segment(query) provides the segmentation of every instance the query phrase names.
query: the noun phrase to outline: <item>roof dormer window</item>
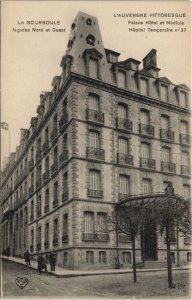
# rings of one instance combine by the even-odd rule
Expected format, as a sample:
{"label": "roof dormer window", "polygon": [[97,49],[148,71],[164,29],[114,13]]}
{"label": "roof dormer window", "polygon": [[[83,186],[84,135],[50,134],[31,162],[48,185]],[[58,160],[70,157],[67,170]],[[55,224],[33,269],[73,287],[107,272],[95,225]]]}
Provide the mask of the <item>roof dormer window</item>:
{"label": "roof dormer window", "polygon": [[161,84],[161,89],[160,94],[161,92],[161,99],[165,101],[168,101],[168,86],[163,84]]}
{"label": "roof dormer window", "polygon": [[180,91],[180,97],[179,98],[180,106],[186,108],[188,107],[187,93],[184,91]]}
{"label": "roof dormer window", "polygon": [[140,78],[140,93],[143,95],[147,96],[148,94],[148,79],[144,78]]}

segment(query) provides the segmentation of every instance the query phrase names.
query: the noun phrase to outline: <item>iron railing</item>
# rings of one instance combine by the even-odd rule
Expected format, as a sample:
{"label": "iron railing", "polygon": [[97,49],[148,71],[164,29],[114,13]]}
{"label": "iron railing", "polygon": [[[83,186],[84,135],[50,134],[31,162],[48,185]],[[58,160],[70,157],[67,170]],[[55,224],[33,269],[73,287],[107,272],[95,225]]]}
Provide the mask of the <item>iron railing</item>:
{"label": "iron railing", "polygon": [[132,121],[131,121],[127,119],[120,118],[116,118],[116,128],[128,131],[132,131]]}
{"label": "iron railing", "polygon": [[154,126],[153,126],[149,124],[144,124],[140,123],[139,126],[139,130],[140,134],[151,136],[154,136]]}
{"label": "iron railing", "polygon": [[87,158],[96,159],[104,160],[105,158],[105,151],[103,149],[91,147],[88,147],[86,148]]}
{"label": "iron railing", "polygon": [[131,165],[133,165],[133,156],[131,155],[119,153],[117,153],[117,162],[120,163]]}
{"label": "iron railing", "polygon": [[180,134],[180,143],[182,144],[186,144],[186,145],[190,144],[190,136],[187,134]]}
{"label": "iron railing", "polygon": [[174,132],[170,130],[162,129],[160,129],[160,138],[166,140],[174,141]]}
{"label": "iron railing", "polygon": [[92,109],[86,109],[86,120],[98,123],[100,124],[104,124],[104,113],[100,111],[90,110]]}
{"label": "iron railing", "polygon": [[87,195],[90,197],[103,197],[103,191],[102,190],[98,190],[88,189],[87,191]]}
{"label": "iron railing", "polygon": [[174,163],[170,162],[161,161],[161,171],[169,172],[174,173],[176,173],[176,165]]}
{"label": "iron railing", "polygon": [[84,240],[105,241],[109,241],[109,234],[105,233],[83,233],[82,235],[82,239]]}
{"label": "iron railing", "polygon": [[154,159],[146,158],[140,158],[140,167],[144,168],[155,169],[156,167],[156,161]]}

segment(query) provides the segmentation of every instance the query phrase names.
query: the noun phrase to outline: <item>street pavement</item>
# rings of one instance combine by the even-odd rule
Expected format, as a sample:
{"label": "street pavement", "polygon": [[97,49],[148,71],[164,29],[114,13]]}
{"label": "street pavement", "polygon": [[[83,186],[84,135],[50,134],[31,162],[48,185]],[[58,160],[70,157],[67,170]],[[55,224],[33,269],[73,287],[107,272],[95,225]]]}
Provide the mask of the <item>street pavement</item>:
{"label": "street pavement", "polygon": [[[60,278],[52,276],[46,272],[39,275],[37,270],[31,269],[23,265],[14,263],[3,259],[2,275],[3,273],[3,297],[51,297],[74,298],[120,298],[128,298],[132,297],[141,298],[151,298],[159,296],[164,297],[179,297],[182,299],[188,299],[189,291],[189,271],[185,270],[175,271],[173,275],[176,288],[171,290],[167,288],[167,271],[157,272],[142,272],[138,273],[138,282],[134,284],[133,281],[133,277],[131,273],[123,274],[108,274],[96,276],[94,275],[86,277],[82,276],[67,278]],[[24,278],[28,280],[28,283],[22,290],[16,283]]]}

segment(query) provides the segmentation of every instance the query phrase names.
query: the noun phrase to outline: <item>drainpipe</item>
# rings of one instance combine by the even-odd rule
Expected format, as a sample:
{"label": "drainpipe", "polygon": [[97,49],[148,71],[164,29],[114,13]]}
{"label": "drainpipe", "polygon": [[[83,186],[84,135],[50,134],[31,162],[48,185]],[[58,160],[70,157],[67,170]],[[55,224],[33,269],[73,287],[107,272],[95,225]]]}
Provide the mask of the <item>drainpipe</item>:
{"label": "drainpipe", "polygon": [[180,261],[179,248],[179,235],[178,224],[177,227],[177,266],[180,267]]}

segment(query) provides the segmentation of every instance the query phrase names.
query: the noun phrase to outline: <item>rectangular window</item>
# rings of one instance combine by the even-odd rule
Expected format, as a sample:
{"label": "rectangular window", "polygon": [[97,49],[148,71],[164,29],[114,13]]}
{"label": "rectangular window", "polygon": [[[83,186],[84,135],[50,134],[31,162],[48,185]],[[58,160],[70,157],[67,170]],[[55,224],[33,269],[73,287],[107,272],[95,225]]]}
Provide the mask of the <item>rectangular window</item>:
{"label": "rectangular window", "polygon": [[142,182],[142,193],[145,194],[150,194],[151,192],[151,179],[143,179]]}
{"label": "rectangular window", "polygon": [[63,236],[69,235],[68,234],[68,214],[64,214],[63,219]]}
{"label": "rectangular window", "polygon": [[119,153],[121,154],[128,155],[128,140],[124,138],[119,138],[118,142],[119,141],[118,145],[119,143]]}
{"label": "rectangular window", "polygon": [[146,159],[150,158],[150,144],[145,143],[141,143],[141,157],[144,158],[148,158]]}
{"label": "rectangular window", "polygon": [[98,60],[94,59],[95,58],[90,58],[89,61],[89,76],[94,78],[98,78]]}
{"label": "rectangular window", "polygon": [[54,185],[54,200],[58,200],[58,182],[55,182]]}
{"label": "rectangular window", "polygon": [[168,87],[165,85],[161,85],[161,99],[167,101],[168,99]]}
{"label": "rectangular window", "polygon": [[66,172],[63,177],[63,191],[64,193],[68,191],[68,173]]}
{"label": "rectangular window", "polygon": [[48,241],[49,239],[49,223],[46,223],[45,226],[45,241]]}
{"label": "rectangular window", "polygon": [[96,170],[90,170],[89,173],[89,184],[90,190],[100,191],[101,189],[100,175],[100,171]]}
{"label": "rectangular window", "polygon": [[187,106],[187,94],[185,92],[181,91],[180,94],[180,106],[186,108],[187,108],[188,104]]}
{"label": "rectangular window", "polygon": [[31,214],[33,217],[34,213],[34,201],[32,199],[31,204]]}
{"label": "rectangular window", "polygon": [[125,89],[126,85],[126,73],[124,71],[120,71],[120,69],[117,74],[118,78],[117,79],[118,83],[117,81],[118,87],[123,88]]}
{"label": "rectangular window", "polygon": [[37,243],[40,244],[41,244],[41,226],[37,228]]}
{"label": "rectangular window", "polygon": [[94,231],[94,213],[92,212],[84,212],[84,232],[87,233],[93,233]]}
{"label": "rectangular window", "polygon": [[171,160],[171,152],[169,148],[163,147],[162,150],[162,161],[164,162],[168,162],[168,164]]}
{"label": "rectangular window", "polygon": [[121,175],[119,176],[120,188],[119,193],[125,195],[126,195],[130,194],[129,185],[129,177],[125,175]]}
{"label": "rectangular window", "polygon": [[30,237],[31,235],[31,244],[33,247],[34,243],[34,230],[32,228],[31,233]]}
{"label": "rectangular window", "polygon": [[45,132],[45,142],[49,141],[49,129],[50,128],[46,127]]}
{"label": "rectangular window", "polygon": [[188,133],[188,123],[184,121],[181,121],[181,134],[187,135]]}
{"label": "rectangular window", "polygon": [[183,185],[183,196],[185,200],[189,200],[191,197],[190,185]]}
{"label": "rectangular window", "polygon": [[169,125],[170,121],[169,117],[165,116],[161,116],[161,128],[165,130],[169,130]]}
{"label": "rectangular window", "polygon": [[118,105],[118,118],[123,119],[125,119],[125,121],[128,117],[128,111],[127,106],[120,103]]}
{"label": "rectangular window", "polygon": [[131,264],[131,253],[129,252],[122,252],[122,259],[123,263],[127,263]]}
{"label": "rectangular window", "polygon": [[144,110],[141,110],[141,123],[145,125],[149,125],[150,117],[149,112]]}
{"label": "rectangular window", "polygon": [[63,261],[63,265],[66,266],[68,261],[68,253],[66,252],[64,252]]}
{"label": "rectangular window", "polygon": [[107,262],[106,252],[104,251],[99,251],[99,263],[106,264]]}
{"label": "rectangular window", "polygon": [[40,216],[41,214],[41,206],[42,202],[41,199],[41,195],[39,195],[37,199],[37,216]]}
{"label": "rectangular window", "polygon": [[49,190],[48,188],[45,192],[45,206],[49,206]]}
{"label": "rectangular window", "polygon": [[188,152],[184,152],[184,150],[181,154],[181,164],[184,166],[189,166],[190,165],[189,160],[189,153]]}
{"label": "rectangular window", "polygon": [[105,213],[99,212],[101,213],[97,213],[97,232],[101,232],[106,233],[107,229],[107,214]]}
{"label": "rectangular window", "polygon": [[99,100],[98,96],[93,95],[89,95],[89,108],[90,110],[99,111]]}
{"label": "rectangular window", "polygon": [[92,251],[86,251],[86,262],[90,264],[94,264],[94,252]]}
{"label": "rectangular window", "polygon": [[93,148],[100,148],[100,133],[96,131],[89,131],[89,137],[90,147]]}
{"label": "rectangular window", "polygon": [[56,219],[54,220],[54,224],[53,233],[54,239],[57,239],[58,237],[58,219]]}
{"label": "rectangular window", "polygon": [[142,95],[148,95],[148,80],[143,78],[141,78],[140,81],[140,91]]}

